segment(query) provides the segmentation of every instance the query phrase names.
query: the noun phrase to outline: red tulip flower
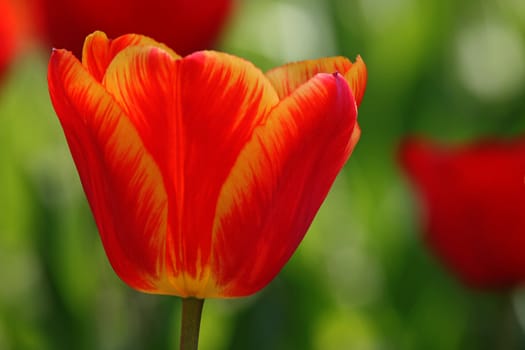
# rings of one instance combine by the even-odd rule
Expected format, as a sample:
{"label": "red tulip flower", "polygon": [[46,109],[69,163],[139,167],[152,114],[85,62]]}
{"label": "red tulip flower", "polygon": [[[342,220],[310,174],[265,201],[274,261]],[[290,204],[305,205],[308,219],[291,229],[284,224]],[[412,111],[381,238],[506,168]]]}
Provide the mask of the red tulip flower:
{"label": "red tulip flower", "polygon": [[19,31],[20,25],[14,5],[11,0],[0,0],[0,78],[3,76],[16,51],[19,38]]}
{"label": "red tulip flower", "polygon": [[412,139],[405,141],[401,149],[402,163],[420,196],[426,229],[426,240],[431,248],[439,257],[463,282],[472,287],[494,289],[508,289],[525,282],[525,143],[525,139],[513,141],[486,141],[462,147],[443,147],[424,140]]}
{"label": "red tulip flower", "polygon": [[96,30],[101,30],[107,33],[111,38],[128,33],[140,33],[153,37],[169,46],[181,54],[188,54],[194,51],[210,48],[224,25],[232,6],[232,0],[197,1],[193,0],[79,0],[39,0],[40,4],[43,26],[42,30],[53,47],[64,48],[71,50],[80,57],[82,47],[81,44],[86,36]]}
{"label": "red tulip flower", "polygon": [[274,278],[298,246],[333,182],[352,152],[360,133],[356,119],[357,107],[365,89],[366,69],[360,58],[354,65],[342,56],[296,63],[277,68],[265,74],[245,60],[219,52],[201,51],[182,58],[167,47],[143,36],[125,35],[111,41],[100,31],[86,38],[82,62],[66,50],[55,50],[50,59],[48,77],[51,99],[61,123],[109,259],[116,273],[130,286],[140,291],[197,298],[246,296],[260,290]]}

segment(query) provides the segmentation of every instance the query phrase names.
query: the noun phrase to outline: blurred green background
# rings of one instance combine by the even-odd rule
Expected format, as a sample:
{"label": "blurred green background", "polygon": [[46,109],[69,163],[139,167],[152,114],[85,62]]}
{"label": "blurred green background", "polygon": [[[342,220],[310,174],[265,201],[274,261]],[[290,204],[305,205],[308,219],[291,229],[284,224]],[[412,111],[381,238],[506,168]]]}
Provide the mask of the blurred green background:
{"label": "blurred green background", "polygon": [[[512,137],[525,130],[525,2],[521,0],[241,0],[217,48],[249,59],[264,70],[289,61],[335,55],[353,58],[360,53],[368,66],[369,78],[367,91],[358,115],[363,134],[354,154],[339,177],[298,251],[280,274],[266,289],[252,297],[234,300],[207,300],[201,330],[201,349],[334,349],[525,349],[525,294],[500,295],[467,290],[443,269],[420,239],[419,209],[395,159],[396,146],[404,135],[416,133],[451,142],[466,141],[489,135]],[[98,349],[102,350],[171,349],[177,348],[180,319],[180,299],[169,297],[144,295],[130,289],[114,275],[104,253],[62,132],[48,98],[46,79],[47,51],[37,50],[18,59],[0,89],[0,349]]]}

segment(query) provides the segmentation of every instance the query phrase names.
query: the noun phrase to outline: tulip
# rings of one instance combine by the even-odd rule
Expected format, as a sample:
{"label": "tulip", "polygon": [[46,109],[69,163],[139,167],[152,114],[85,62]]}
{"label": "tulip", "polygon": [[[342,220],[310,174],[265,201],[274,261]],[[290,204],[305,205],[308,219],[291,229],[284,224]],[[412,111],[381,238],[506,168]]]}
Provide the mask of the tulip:
{"label": "tulip", "polygon": [[86,36],[96,30],[104,30],[111,38],[128,33],[140,33],[153,37],[174,49],[180,54],[188,54],[197,50],[210,48],[217,38],[231,11],[232,0],[197,1],[189,0],[109,0],[39,0],[43,34],[53,47],[66,48],[72,51],[80,57],[82,47],[81,44]]}
{"label": "tulip", "polygon": [[525,244],[525,139],[511,141],[489,140],[457,147],[447,147],[438,145],[426,140],[413,138],[406,140],[401,147],[401,161],[418,194],[422,207],[425,230],[425,238],[429,246],[448,268],[467,286],[480,289],[501,290],[509,289],[517,286],[525,281],[525,255],[523,251]]}
{"label": "tulip", "polygon": [[15,54],[18,42],[19,30],[19,25],[16,11],[11,0],[0,0],[0,78],[4,75],[9,64]]}
{"label": "tulip", "polygon": [[269,283],[288,260],[301,241],[337,175],[351,154],[361,133],[357,123],[357,104],[362,97],[366,82],[366,67],[359,57],[354,65],[346,58],[338,57],[294,63],[271,70],[266,75],[246,60],[223,53],[202,50],[182,58],[167,47],[143,36],[127,34],[110,41],[101,31],[86,38],[81,63],[70,51],[54,50],[49,63],[48,78],[51,99],[62,126],[110,263],[122,280],[139,291],[198,299],[246,296],[256,292]]}

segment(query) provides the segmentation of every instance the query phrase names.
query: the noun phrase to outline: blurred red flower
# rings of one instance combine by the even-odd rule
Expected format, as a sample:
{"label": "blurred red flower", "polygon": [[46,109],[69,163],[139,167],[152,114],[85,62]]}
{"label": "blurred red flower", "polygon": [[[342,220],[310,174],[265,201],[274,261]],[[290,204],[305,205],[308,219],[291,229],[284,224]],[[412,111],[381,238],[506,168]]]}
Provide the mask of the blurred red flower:
{"label": "blurred red flower", "polygon": [[49,64],[48,81],[52,101],[63,128],[109,259],[116,273],[130,286],[141,291],[198,298],[243,296],[256,292],[270,282],[291,256],[302,239],[336,176],[349,157],[360,135],[357,119],[357,107],[366,86],[366,67],[360,58],[353,64],[343,56],[295,63],[274,69],[265,75],[250,63],[238,57],[211,51],[201,51],[182,58],[165,46],[140,35],[125,35],[111,41],[100,31],[86,38],[82,63],[66,50],[54,50]]}
{"label": "blurred red flower", "polygon": [[213,0],[209,1],[195,0],[95,0],[88,1],[82,0],[38,0],[42,17],[42,31],[53,47],[71,49],[79,58],[82,50],[81,44],[86,36],[96,30],[105,31],[111,38],[128,33],[137,33],[153,37],[169,46],[180,54],[187,54],[197,50],[211,48],[231,10],[233,0]]}
{"label": "blurred red flower", "polygon": [[18,9],[15,6],[14,0],[0,0],[0,79],[4,75],[6,70],[16,53],[16,52],[20,45],[22,24]]}
{"label": "blurred red flower", "polygon": [[472,287],[494,289],[505,289],[514,287],[525,282],[525,139],[511,141],[489,140],[470,145],[458,147],[444,147],[422,139],[408,139],[401,146],[401,161],[413,184],[421,200],[427,242],[430,247],[439,257],[463,282]]}

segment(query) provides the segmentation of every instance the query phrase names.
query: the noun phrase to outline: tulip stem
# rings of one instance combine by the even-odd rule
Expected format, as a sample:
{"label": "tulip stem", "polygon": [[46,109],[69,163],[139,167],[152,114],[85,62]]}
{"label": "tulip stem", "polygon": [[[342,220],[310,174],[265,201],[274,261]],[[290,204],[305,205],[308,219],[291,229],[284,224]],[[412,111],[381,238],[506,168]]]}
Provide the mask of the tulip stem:
{"label": "tulip stem", "polygon": [[182,301],[182,318],[181,327],[180,350],[198,350],[198,342],[202,309],[203,309],[204,299],[188,298],[184,298]]}

